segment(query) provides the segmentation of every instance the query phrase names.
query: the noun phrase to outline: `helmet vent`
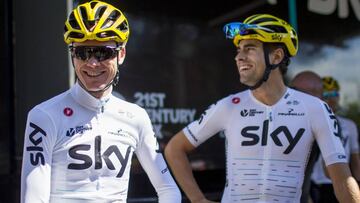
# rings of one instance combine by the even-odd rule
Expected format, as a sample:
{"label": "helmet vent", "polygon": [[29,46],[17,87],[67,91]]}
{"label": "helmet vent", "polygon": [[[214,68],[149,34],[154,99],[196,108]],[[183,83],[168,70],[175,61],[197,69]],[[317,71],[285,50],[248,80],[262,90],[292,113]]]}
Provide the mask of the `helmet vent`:
{"label": "helmet vent", "polygon": [[77,21],[74,16],[74,12],[72,12],[69,17],[69,23],[72,28],[76,29],[80,29],[80,27]]}
{"label": "helmet vent", "polygon": [[263,26],[270,29],[277,33],[288,33],[286,29],[282,26],[273,25],[269,25],[267,26]]}
{"label": "helmet vent", "polygon": [[253,24],[259,24],[265,22],[276,22],[279,20],[272,18],[263,18],[256,20],[250,23]]}
{"label": "helmet vent", "polygon": [[118,19],[121,14],[119,11],[115,10],[113,11],[112,12],[109,16],[108,18],[112,20],[114,20]]}
{"label": "helmet vent", "polygon": [[105,6],[101,6],[101,7],[97,9],[95,15],[95,19],[98,20],[101,18],[105,11],[107,7]]}
{"label": "helmet vent", "polygon": [[102,26],[101,28],[104,29],[108,28],[113,25],[116,20],[117,20],[120,15],[120,12],[119,12],[115,10],[114,10],[105,21]]}
{"label": "helmet vent", "polygon": [[83,20],[84,21],[88,20],[88,16],[87,13],[86,8],[82,6],[81,8],[80,6],[80,13],[81,17]]}
{"label": "helmet vent", "polygon": [[86,25],[87,30],[92,31],[94,28],[94,24],[95,26],[96,21],[84,21],[85,27]]}
{"label": "helmet vent", "polygon": [[95,35],[99,38],[105,38],[114,36],[118,36],[117,35],[115,32],[111,31],[103,31],[105,32],[98,33]]}
{"label": "helmet vent", "polygon": [[297,44],[297,40],[292,38],[291,40],[296,50],[297,48],[298,50]]}
{"label": "helmet vent", "polygon": [[128,30],[128,25],[124,20],[124,22],[120,24],[117,28],[119,30],[123,32],[129,31]]}
{"label": "helmet vent", "polygon": [[70,34],[69,32],[68,38],[73,38],[80,39],[84,37],[84,34],[75,32],[71,32]]}
{"label": "helmet vent", "polygon": [[90,5],[91,9],[93,9],[96,5],[98,2],[91,2]]}

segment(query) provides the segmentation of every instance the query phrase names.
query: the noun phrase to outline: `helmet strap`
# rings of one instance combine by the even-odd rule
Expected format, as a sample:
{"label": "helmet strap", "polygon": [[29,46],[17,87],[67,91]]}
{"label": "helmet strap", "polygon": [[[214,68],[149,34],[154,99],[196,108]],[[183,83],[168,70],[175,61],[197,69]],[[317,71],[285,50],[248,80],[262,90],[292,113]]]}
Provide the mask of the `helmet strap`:
{"label": "helmet strap", "polygon": [[284,61],[285,56],[280,63],[276,64],[270,64],[269,55],[270,54],[269,47],[265,42],[263,45],[264,53],[265,63],[265,67],[266,66],[262,77],[254,86],[250,86],[249,88],[250,90],[254,90],[261,86],[263,83],[267,81],[272,70],[273,70],[280,66]]}

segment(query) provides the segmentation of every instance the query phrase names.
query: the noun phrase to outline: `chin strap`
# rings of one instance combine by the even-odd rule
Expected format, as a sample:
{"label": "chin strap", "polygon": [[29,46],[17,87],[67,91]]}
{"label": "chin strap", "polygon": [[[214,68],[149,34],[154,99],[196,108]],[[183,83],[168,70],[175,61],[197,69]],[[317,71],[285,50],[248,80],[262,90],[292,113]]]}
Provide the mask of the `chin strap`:
{"label": "chin strap", "polygon": [[267,44],[264,44],[264,50],[265,66],[266,66],[264,71],[262,79],[261,79],[253,86],[249,86],[250,91],[251,90],[254,90],[261,86],[263,83],[267,81],[272,70],[276,69],[278,67],[285,61],[285,56],[283,59],[280,63],[276,64],[270,64],[269,56],[270,50],[269,52],[269,48]]}

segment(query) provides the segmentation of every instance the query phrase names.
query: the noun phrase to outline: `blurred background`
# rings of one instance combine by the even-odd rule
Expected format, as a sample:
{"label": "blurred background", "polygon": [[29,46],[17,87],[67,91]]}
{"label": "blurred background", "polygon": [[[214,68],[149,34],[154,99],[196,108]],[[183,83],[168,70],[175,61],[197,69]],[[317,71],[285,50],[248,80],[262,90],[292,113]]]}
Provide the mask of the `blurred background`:
{"label": "blurred background", "polygon": [[[286,80],[290,79],[297,73],[304,70],[313,70],[321,76],[331,75],[339,81],[341,88],[341,112],[360,124],[360,0],[236,0],[209,1],[171,0],[167,1],[153,0],[105,0],[123,11],[128,18],[131,30],[126,59],[120,70],[120,82],[115,88],[117,96],[144,107],[152,120],[155,131],[162,148],[172,136],[190,122],[198,118],[207,107],[221,98],[244,89],[240,84],[234,59],[236,51],[230,40],[226,40],[222,32],[223,25],[230,21],[241,21],[250,15],[258,13],[269,13],[288,21],[297,29],[300,42],[299,54],[292,60]],[[0,54],[0,177],[0,203],[19,202],[20,178],[24,131],[27,113],[33,106],[66,90],[74,83],[74,75],[68,53],[67,47],[63,41],[63,28],[67,13],[75,6],[86,1],[10,0],[1,0],[0,5]],[[198,148],[191,156],[191,160],[195,176],[206,195],[214,199],[220,199],[225,182],[225,168],[224,137],[220,132]],[[156,202],[155,192],[142,169],[134,156],[130,185],[129,202]]]}

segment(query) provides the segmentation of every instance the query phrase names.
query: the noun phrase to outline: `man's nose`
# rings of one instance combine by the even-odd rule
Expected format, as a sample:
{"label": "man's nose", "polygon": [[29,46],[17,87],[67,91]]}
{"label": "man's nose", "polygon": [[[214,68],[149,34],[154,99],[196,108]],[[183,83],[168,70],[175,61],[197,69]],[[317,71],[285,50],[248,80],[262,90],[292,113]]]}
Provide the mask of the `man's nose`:
{"label": "man's nose", "polygon": [[87,60],[87,64],[93,67],[95,67],[99,65],[101,63],[93,56],[92,56]]}
{"label": "man's nose", "polygon": [[244,60],[246,58],[245,54],[244,54],[240,51],[238,52],[237,53],[235,57],[236,62],[237,61]]}

